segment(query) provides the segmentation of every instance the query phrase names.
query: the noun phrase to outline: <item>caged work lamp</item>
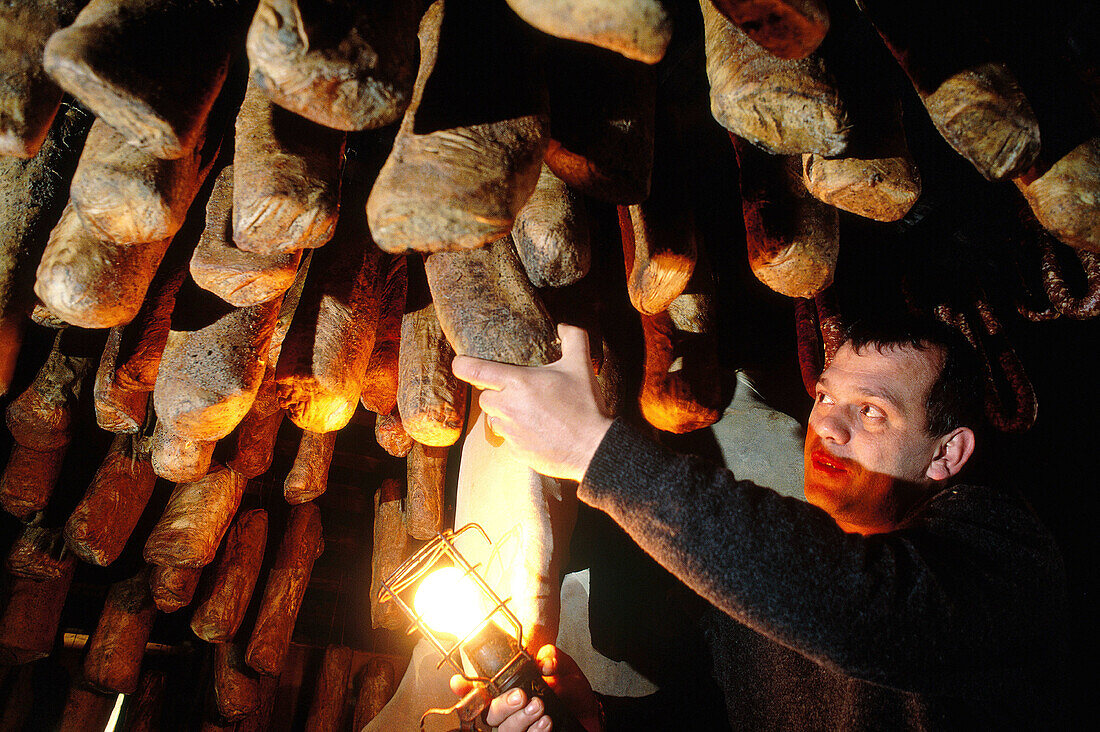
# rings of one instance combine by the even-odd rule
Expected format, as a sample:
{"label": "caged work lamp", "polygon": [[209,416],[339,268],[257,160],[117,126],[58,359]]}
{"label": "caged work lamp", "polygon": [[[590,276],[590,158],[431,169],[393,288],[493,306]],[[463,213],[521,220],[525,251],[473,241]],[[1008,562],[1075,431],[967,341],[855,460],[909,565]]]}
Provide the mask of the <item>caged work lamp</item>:
{"label": "caged work lamp", "polygon": [[[455,539],[467,531],[478,533],[488,545],[492,543],[480,525],[471,523],[456,531],[444,530],[382,581],[379,601],[396,603],[412,621],[409,633],[419,630],[443,656],[437,667],[449,663],[455,671],[474,684],[474,690],[448,709],[428,709],[421,718],[421,730],[428,715],[457,713],[461,730],[488,730],[482,716],[492,699],[514,688],[522,688],[527,695],[540,697],[556,732],[584,732],[583,728],[545,683],[536,660],[521,647],[522,627],[517,618],[478,573],[478,565],[473,565],[456,549]],[[467,675],[464,661],[474,669],[475,675]]]}

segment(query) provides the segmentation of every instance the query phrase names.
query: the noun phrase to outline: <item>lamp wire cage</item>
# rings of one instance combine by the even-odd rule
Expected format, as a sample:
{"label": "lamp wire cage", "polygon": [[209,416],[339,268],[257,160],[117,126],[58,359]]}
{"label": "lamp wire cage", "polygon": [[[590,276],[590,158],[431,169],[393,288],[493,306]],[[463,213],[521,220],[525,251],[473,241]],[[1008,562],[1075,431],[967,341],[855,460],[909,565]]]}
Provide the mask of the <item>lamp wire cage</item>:
{"label": "lamp wire cage", "polygon": [[[468,681],[485,685],[493,696],[501,689],[500,681],[513,675],[515,666],[530,658],[517,641],[515,654],[492,677],[472,676],[467,673],[460,655],[462,647],[481,632],[489,622],[503,623],[510,627],[504,629],[515,639],[522,639],[522,624],[507,605],[511,598],[500,598],[479,573],[481,563],[471,564],[456,546],[456,540],[468,531],[481,537],[489,547],[492,543],[484,529],[478,523],[470,523],[455,531],[448,529],[439,533],[382,581],[379,596],[379,602],[394,602],[411,620],[407,635],[419,631],[441,655],[437,669],[449,663],[456,672]],[[443,566],[454,566],[472,580],[482,595],[487,599],[485,616],[468,634],[452,643],[446,642],[422,618],[403,594],[415,588],[421,580],[434,570]],[[432,709],[426,713],[449,714],[452,710]]]}
{"label": "lamp wire cage", "polygon": [[[444,529],[380,583],[379,601],[396,603],[412,622],[407,632],[411,634],[419,630],[442,656],[437,669],[449,663],[458,674],[473,684],[473,689],[461,700],[448,709],[428,709],[420,719],[421,731],[430,715],[458,714],[461,730],[489,730],[482,714],[494,698],[514,688],[520,688],[530,697],[539,697],[557,732],[584,732],[584,728],[543,679],[539,665],[522,647],[522,624],[507,606],[510,598],[501,599],[478,572],[481,564],[471,564],[456,546],[456,540],[468,531],[480,536],[488,547],[492,547],[492,542],[480,524],[470,523],[455,531]],[[452,643],[445,643],[416,610],[412,597],[422,580],[432,572],[443,567],[455,567],[472,581],[487,602],[483,602],[484,615],[466,635]],[[483,675],[473,677],[466,672],[464,659]]]}

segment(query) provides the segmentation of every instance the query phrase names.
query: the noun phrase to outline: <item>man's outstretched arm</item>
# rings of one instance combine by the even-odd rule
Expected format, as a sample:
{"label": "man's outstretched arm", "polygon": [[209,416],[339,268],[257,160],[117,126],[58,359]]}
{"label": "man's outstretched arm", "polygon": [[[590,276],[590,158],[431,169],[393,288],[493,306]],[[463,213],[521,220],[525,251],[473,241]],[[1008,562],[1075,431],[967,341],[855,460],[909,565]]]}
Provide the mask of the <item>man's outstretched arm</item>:
{"label": "man's outstretched arm", "polygon": [[[612,421],[602,407],[589,361],[585,333],[562,325],[563,359],[548,366],[527,368],[456,357],[455,374],[484,389],[480,403],[518,458],[545,474],[581,481],[578,498],[610,515],[642,548],[699,594],[731,616],[815,660],[860,678],[912,690],[964,686],[960,673],[989,663],[999,644],[975,643],[984,634],[970,632],[998,616],[996,586],[1013,584],[1004,578],[966,575],[953,557],[971,557],[970,563],[989,561],[992,505],[984,505],[978,525],[944,516],[926,524],[917,542],[907,532],[869,537],[845,534],[824,510],[735,478],[729,471],[690,456],[676,455],[621,422]],[[1018,543],[997,541],[1000,551]],[[1018,551],[1020,562],[1031,558]]]}

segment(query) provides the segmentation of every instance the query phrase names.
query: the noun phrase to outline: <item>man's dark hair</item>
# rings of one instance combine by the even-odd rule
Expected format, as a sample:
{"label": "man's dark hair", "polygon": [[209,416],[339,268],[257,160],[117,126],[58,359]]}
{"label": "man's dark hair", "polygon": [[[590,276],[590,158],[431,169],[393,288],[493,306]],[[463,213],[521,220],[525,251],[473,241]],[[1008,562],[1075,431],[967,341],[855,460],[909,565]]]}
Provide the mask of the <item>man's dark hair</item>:
{"label": "man's dark hair", "polygon": [[844,339],[858,352],[869,346],[879,351],[889,347],[906,346],[921,350],[938,347],[943,352],[944,362],[938,377],[932,386],[926,402],[927,432],[933,436],[942,436],[961,426],[978,429],[981,418],[981,408],[984,385],[984,367],[976,351],[959,332],[935,320],[912,317],[903,317],[879,320],[859,320],[847,326]]}

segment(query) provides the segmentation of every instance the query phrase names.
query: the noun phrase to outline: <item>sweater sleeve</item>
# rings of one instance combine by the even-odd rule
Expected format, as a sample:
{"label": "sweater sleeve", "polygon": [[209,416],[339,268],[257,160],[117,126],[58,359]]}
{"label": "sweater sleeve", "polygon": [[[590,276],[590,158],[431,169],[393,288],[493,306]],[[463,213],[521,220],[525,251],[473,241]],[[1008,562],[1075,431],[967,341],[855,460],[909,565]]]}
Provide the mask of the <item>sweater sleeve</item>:
{"label": "sweater sleeve", "polygon": [[1045,584],[1036,578],[1056,575],[1048,565],[1059,562],[1051,541],[1025,510],[992,499],[974,507],[953,500],[952,490],[922,510],[922,517],[889,534],[865,537],[841,531],[826,511],[734,477],[729,471],[667,450],[617,419],[595,454],[577,493],[583,501],[609,514],[646,551],[701,596],[731,617],[817,662],[857,678],[910,691],[940,693],[965,686],[976,671],[1010,673],[1023,638],[1035,633],[1034,622],[1050,623],[1051,612],[1042,594],[1056,590],[1054,579]]}

